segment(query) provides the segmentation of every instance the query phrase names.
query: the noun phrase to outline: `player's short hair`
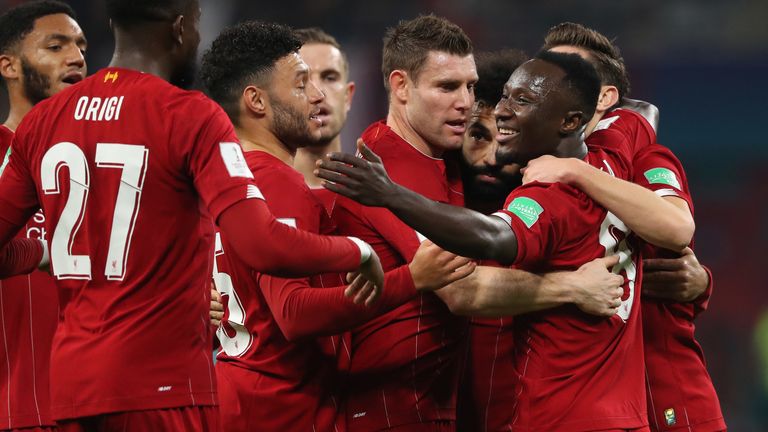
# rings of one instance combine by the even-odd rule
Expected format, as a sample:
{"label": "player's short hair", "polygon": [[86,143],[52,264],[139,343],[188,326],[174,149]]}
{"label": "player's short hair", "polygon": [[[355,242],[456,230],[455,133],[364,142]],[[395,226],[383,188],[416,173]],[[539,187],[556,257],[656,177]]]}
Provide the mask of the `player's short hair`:
{"label": "player's short hair", "polygon": [[544,49],[550,49],[559,45],[569,45],[585,49],[592,55],[591,60],[603,83],[615,86],[619,93],[619,100],[628,95],[631,89],[627,70],[619,49],[614,43],[605,36],[597,31],[576,23],[566,22],[552,27],[545,37]]}
{"label": "player's short hair", "polygon": [[240,96],[244,87],[250,84],[262,86],[266,84],[278,60],[292,53],[298,52],[302,43],[291,28],[281,24],[256,21],[247,21],[225,29],[213,42],[209,50],[204,54],[200,74],[203,83],[210,97],[221,105],[232,121],[237,124]]}
{"label": "player's short hair", "polygon": [[195,0],[106,0],[106,9],[109,19],[115,24],[123,28],[142,23],[162,21],[172,21],[179,15],[183,15],[190,7]]}
{"label": "player's short hair", "polygon": [[565,89],[574,96],[575,108],[583,112],[585,116],[585,120],[589,121],[594,114],[600,92],[601,84],[600,78],[592,64],[576,54],[568,54],[542,50],[534,58],[545,61],[558,67],[565,72],[560,87]]}
{"label": "player's short hair", "polygon": [[430,14],[419,16],[413,19],[400,21],[396,27],[387,29],[383,42],[382,67],[385,87],[389,90],[389,77],[393,70],[402,70],[408,73],[412,80],[416,80],[425,62],[430,51],[438,51],[460,56],[472,55],[473,47],[471,40],[460,27],[444,18]]}
{"label": "player's short hair", "polygon": [[10,53],[16,50],[19,42],[23,39],[33,30],[35,21],[40,18],[45,16],[57,14],[65,14],[76,20],[76,15],[73,9],[68,5],[59,1],[51,0],[42,0],[21,4],[8,10],[0,16],[0,54],[5,54]]}
{"label": "player's short hair", "polygon": [[344,72],[348,77],[349,73],[349,64],[347,56],[336,38],[318,27],[310,27],[308,28],[296,29],[295,32],[298,38],[299,38],[303,45],[312,44],[323,44],[332,46],[338,49],[341,54],[343,61]]}
{"label": "player's short hair", "polygon": [[504,86],[513,72],[523,63],[528,60],[528,57],[523,51],[515,49],[505,49],[503,50],[488,52],[481,52],[476,54],[476,66],[479,79],[475,86],[475,100],[484,107],[494,107],[499,101],[502,95]]}

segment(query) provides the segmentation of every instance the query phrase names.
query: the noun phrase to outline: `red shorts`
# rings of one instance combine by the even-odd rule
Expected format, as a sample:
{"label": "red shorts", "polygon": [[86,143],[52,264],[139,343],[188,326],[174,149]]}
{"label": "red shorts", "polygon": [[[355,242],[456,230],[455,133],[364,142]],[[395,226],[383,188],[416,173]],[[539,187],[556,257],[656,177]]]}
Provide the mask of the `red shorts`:
{"label": "red shorts", "polygon": [[164,409],[120,412],[60,421],[58,427],[58,432],[99,432],[164,431],[213,432],[221,431],[217,406],[190,406],[184,407]]}
{"label": "red shorts", "polygon": [[38,427],[20,428],[19,428],[7,430],[9,432],[56,432],[59,430],[54,426],[36,426]]}
{"label": "red shorts", "polygon": [[385,430],[388,432],[456,432],[456,424],[452,421],[436,421],[432,422],[411,424],[393,427]]}
{"label": "red shorts", "polygon": [[633,429],[613,429],[602,431],[600,432],[650,432],[650,430],[648,426],[644,426],[644,427]]}

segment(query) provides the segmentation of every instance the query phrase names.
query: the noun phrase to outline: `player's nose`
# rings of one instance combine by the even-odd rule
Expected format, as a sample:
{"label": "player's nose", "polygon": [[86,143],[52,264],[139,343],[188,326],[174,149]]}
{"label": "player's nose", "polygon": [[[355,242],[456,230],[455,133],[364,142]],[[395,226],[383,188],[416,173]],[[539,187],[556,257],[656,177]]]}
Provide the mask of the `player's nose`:
{"label": "player's nose", "polygon": [[308,96],[311,103],[316,104],[321,102],[325,99],[325,95],[322,91],[312,80],[307,82],[308,90]]}
{"label": "player's nose", "polygon": [[483,158],[483,162],[488,166],[496,166],[496,152],[498,149],[498,145],[495,141],[487,147],[485,154]]}
{"label": "player's nose", "polygon": [[79,68],[85,68],[85,58],[83,52],[78,46],[74,45],[68,50],[66,60],[66,65],[71,67],[72,66]]}

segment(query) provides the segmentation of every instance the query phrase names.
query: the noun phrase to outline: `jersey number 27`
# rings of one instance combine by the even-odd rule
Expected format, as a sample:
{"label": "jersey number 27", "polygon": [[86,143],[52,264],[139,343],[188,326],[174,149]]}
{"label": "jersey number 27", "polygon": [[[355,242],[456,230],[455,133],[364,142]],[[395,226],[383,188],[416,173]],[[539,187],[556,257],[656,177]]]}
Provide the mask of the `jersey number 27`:
{"label": "jersey number 27", "polygon": [[[51,147],[44,155],[41,165],[41,179],[43,192],[47,195],[61,193],[59,172],[65,165],[69,171],[69,194],[53,234],[50,251],[52,271],[56,279],[91,279],[91,258],[87,255],[73,255],[71,251],[77,234],[85,215],[90,187],[90,176],[87,159],[83,151],[75,144],[68,142],[61,142]],[[98,143],[96,147],[95,162],[98,168],[122,170],[109,237],[108,254],[104,274],[108,280],[123,280],[134,227],[139,210],[148,157],[148,149],[141,145]]]}

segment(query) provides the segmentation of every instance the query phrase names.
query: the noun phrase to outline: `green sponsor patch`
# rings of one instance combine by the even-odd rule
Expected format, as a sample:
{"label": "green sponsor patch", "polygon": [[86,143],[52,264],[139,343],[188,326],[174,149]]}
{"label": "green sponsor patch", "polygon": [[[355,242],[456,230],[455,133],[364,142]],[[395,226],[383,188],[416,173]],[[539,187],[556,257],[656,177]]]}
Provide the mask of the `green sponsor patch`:
{"label": "green sponsor patch", "polygon": [[660,168],[654,168],[647,171],[644,174],[646,178],[650,184],[663,184],[671,186],[679,190],[681,189],[680,184],[674,172],[666,168]]}
{"label": "green sponsor patch", "polygon": [[525,197],[518,197],[513,200],[506,209],[519,217],[525,224],[529,229],[538,221],[539,217],[544,210],[535,200]]}

